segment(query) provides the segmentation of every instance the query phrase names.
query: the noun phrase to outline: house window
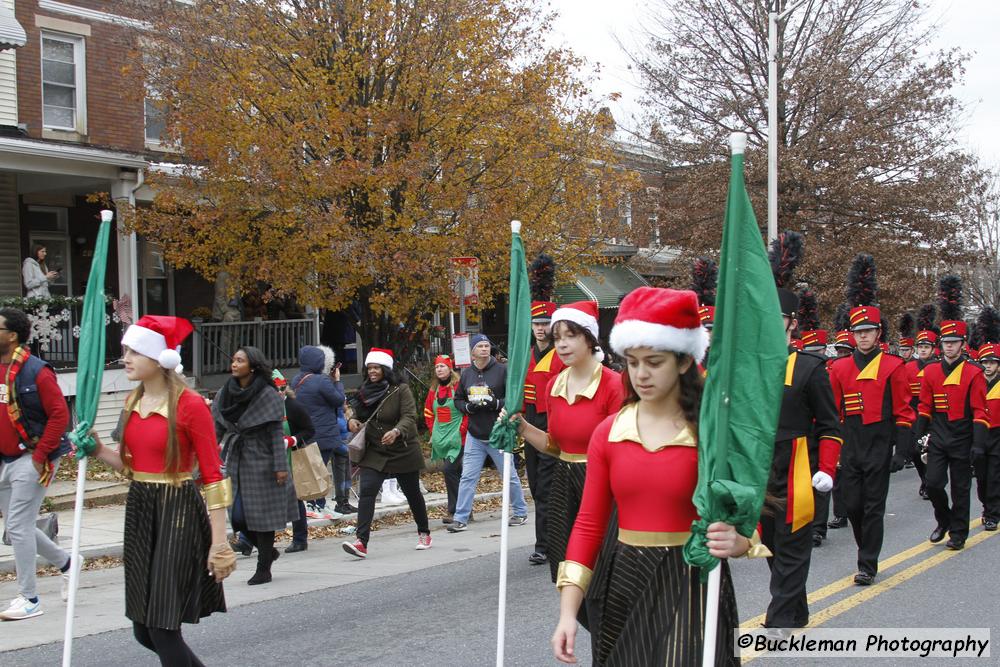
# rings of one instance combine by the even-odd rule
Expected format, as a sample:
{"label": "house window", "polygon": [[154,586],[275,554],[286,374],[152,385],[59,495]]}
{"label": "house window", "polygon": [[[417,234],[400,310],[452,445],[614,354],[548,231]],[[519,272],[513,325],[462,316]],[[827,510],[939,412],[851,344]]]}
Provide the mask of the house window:
{"label": "house window", "polygon": [[43,123],[45,128],[69,131],[86,134],[85,111],[86,107],[85,88],[85,69],[84,38],[50,33],[42,33],[42,77]]}
{"label": "house window", "polygon": [[161,100],[155,97],[147,96],[144,101],[145,127],[145,143],[158,144],[162,142],[165,131],[165,112],[163,104]]}

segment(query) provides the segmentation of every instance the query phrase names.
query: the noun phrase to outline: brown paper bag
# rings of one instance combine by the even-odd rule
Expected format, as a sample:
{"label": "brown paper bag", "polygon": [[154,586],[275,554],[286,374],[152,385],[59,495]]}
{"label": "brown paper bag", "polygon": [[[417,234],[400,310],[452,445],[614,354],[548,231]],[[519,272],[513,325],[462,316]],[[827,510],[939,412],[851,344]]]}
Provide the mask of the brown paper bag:
{"label": "brown paper bag", "polygon": [[291,451],[291,457],[292,477],[298,499],[306,501],[325,497],[330,491],[332,487],[332,476],[329,468],[323,462],[321,453],[318,444],[312,443]]}

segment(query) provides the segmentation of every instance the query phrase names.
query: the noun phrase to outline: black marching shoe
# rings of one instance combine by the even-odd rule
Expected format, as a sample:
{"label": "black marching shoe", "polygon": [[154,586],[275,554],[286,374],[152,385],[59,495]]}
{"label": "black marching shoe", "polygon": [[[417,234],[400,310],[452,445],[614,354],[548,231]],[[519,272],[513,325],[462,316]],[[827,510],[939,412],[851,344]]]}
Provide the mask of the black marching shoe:
{"label": "black marching shoe", "polygon": [[535,565],[539,565],[547,563],[547,555],[543,553],[537,551],[528,556],[528,560],[530,564]]}
{"label": "black marching shoe", "polygon": [[252,586],[268,583],[272,582],[272,576],[269,569],[266,570],[258,568],[253,576],[247,583]]}
{"label": "black marching shoe", "polygon": [[996,531],[998,528],[998,524],[996,520],[984,518],[982,524],[985,531]]}
{"label": "black marching shoe", "polygon": [[835,517],[834,519],[828,522],[827,526],[831,529],[838,529],[842,528],[847,527],[848,523],[847,517]]}
{"label": "black marching shoe", "polygon": [[874,576],[870,574],[863,572],[858,572],[854,578],[854,584],[862,586],[870,586],[874,581]]}
{"label": "black marching shoe", "polygon": [[307,550],[309,545],[305,542],[297,542],[293,541],[289,546],[285,548],[284,553],[289,554]]}
{"label": "black marching shoe", "polygon": [[930,499],[925,487],[922,483],[921,485],[918,492],[921,498],[925,500],[929,500]]}
{"label": "black marching shoe", "polygon": [[947,531],[947,527],[938,525],[932,532],[929,537],[929,541],[936,544],[942,541]]}
{"label": "black marching shoe", "polygon": [[814,547],[820,547],[823,541],[823,537],[817,533],[812,536],[812,542]]}
{"label": "black marching shoe", "polygon": [[954,538],[950,538],[946,544],[946,548],[950,550],[958,551],[963,549],[965,545],[965,540],[957,540]]}

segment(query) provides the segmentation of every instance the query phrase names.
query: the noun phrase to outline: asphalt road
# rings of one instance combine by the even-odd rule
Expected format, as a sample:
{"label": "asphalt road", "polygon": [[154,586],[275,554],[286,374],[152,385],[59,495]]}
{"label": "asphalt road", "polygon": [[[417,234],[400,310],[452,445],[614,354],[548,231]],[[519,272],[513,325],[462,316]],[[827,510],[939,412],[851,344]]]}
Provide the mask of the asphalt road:
{"label": "asphalt road", "polygon": [[[239,606],[184,630],[189,643],[207,665],[432,665],[464,667],[495,664],[498,555],[474,557],[388,577],[338,585],[283,598]],[[881,570],[875,586],[860,589],[849,582],[855,571],[856,551],[850,529],[830,530],[828,541],[814,553],[809,585],[813,625],[835,628],[990,627],[999,638],[997,600],[1000,596],[1000,579],[997,575],[1000,539],[975,527],[964,552],[950,552],[925,540],[933,526],[930,504],[918,497],[915,471],[905,470],[892,478]],[[527,564],[529,548],[522,546],[511,551],[507,624],[506,665],[555,665],[547,643],[557,617],[557,598],[546,568]],[[76,639],[74,666],[156,665],[152,655],[136,644],[126,629]],[[741,619],[747,627],[766,609],[769,572],[764,561],[739,560],[732,563]],[[0,659],[5,667],[58,664],[61,651],[59,643],[4,653]],[[768,666],[856,664],[860,660],[775,658],[745,654],[744,662]],[[435,531],[435,549],[461,549],[461,537]],[[589,638],[582,630],[577,652],[583,664],[589,664]],[[916,665],[917,659],[887,658],[874,661],[879,666]],[[969,664],[1000,665],[1000,648],[992,658],[962,661]],[[921,664],[954,664],[954,660],[920,660]],[[0,625],[1,639],[12,624]],[[973,515],[981,509],[973,494]]]}

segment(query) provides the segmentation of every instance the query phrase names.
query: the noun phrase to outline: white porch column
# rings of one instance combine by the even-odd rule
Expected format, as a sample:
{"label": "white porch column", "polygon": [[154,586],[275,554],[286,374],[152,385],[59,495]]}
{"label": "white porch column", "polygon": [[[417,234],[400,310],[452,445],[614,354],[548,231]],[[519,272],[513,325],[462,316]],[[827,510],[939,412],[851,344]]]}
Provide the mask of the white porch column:
{"label": "white porch column", "polygon": [[118,266],[118,298],[129,294],[135,319],[139,318],[138,261],[136,234],[123,231],[123,221],[133,214],[135,205],[135,192],[142,183],[142,172],[122,171],[118,180],[112,182],[111,195],[116,207]]}

